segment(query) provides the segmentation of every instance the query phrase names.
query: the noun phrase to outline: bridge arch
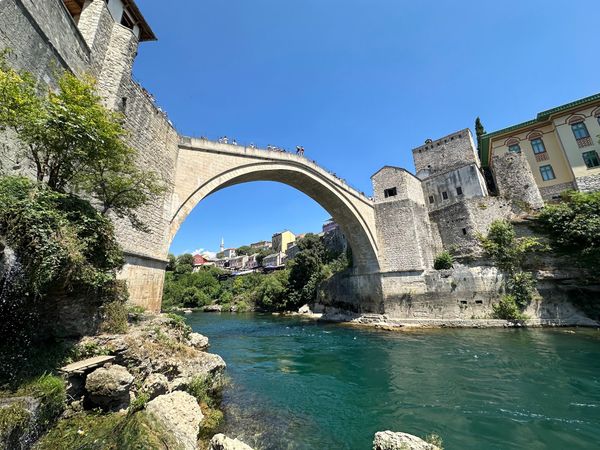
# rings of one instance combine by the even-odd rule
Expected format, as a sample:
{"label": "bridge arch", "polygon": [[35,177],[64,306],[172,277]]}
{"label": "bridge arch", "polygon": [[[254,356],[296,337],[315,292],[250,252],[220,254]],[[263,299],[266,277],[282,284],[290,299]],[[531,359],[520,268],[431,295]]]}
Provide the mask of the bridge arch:
{"label": "bridge arch", "polygon": [[227,187],[253,181],[273,181],[288,185],[308,195],[325,209],[339,225],[353,250],[354,266],[358,273],[375,273],[379,271],[377,240],[373,205],[372,201],[346,184],[341,180],[305,158],[287,153],[255,149],[216,143],[199,139],[185,138],[180,144],[174,188],[169,234],[169,243],[172,241],[180,226],[197,204],[210,195]]}

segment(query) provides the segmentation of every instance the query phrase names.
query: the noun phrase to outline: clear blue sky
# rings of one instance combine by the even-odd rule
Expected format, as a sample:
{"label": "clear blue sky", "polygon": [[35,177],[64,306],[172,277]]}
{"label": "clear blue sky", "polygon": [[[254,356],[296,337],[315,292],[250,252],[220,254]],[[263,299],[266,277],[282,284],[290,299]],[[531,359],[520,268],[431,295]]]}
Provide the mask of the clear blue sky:
{"label": "clear blue sky", "polygon": [[[585,0],[571,3],[555,0],[506,0],[489,2],[458,0],[422,0],[415,2],[400,0],[180,0],[173,2],[138,0],[139,6],[160,40],[141,44],[134,72],[136,77],[153,94],[181,133],[215,139],[224,134],[244,143],[271,144],[291,149],[303,144],[307,155],[369,195],[372,191],[369,177],[384,164],[413,168],[410,150],[425,141],[471,126],[479,114],[488,132],[535,117],[535,113],[600,91],[600,63],[597,36],[600,2]],[[295,232],[318,231],[329,214],[311,199],[287,186],[268,182],[240,185],[220,191],[199,204],[182,226],[171,247],[175,254],[196,249],[217,250],[222,236],[228,248],[271,237],[272,233],[286,228]]]}

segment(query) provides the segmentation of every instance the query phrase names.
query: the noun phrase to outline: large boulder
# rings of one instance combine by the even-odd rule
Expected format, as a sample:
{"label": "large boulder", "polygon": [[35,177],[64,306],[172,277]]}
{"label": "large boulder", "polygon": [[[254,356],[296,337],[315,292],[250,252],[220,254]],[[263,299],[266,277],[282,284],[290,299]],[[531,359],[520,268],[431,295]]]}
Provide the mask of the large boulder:
{"label": "large boulder", "polygon": [[128,407],[130,396],[130,389],[133,382],[134,378],[125,367],[118,365],[107,365],[92,372],[87,376],[85,384],[85,389],[87,393],[86,400],[93,406],[98,406],[106,410],[118,410]]}
{"label": "large boulder", "polygon": [[216,434],[210,441],[209,450],[253,450],[251,447],[237,439],[232,439],[222,434]]}
{"label": "large boulder", "polygon": [[167,378],[163,374],[157,373],[151,374],[145,379],[141,389],[143,393],[147,394],[151,400],[159,396],[167,393],[169,388],[169,383]]}
{"label": "large boulder", "polygon": [[195,398],[189,394],[184,392],[179,391],[168,394],[159,396],[147,404],[146,409],[146,413],[156,420],[163,429],[168,431],[179,445],[182,450],[197,450],[197,437],[199,430],[199,426],[204,417],[198,404]]}
{"label": "large boulder", "polygon": [[376,432],[373,444],[373,450],[440,450],[440,448],[427,442],[422,439],[410,434],[400,432],[385,431],[381,432]]}

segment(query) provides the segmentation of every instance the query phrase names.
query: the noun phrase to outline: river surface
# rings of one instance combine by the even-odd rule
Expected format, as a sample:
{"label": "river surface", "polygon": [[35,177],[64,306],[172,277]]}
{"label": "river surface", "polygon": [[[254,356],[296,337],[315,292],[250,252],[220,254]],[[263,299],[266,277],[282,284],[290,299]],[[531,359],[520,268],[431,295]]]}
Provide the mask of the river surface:
{"label": "river surface", "polygon": [[225,433],[241,439],[258,449],[371,449],[374,432],[385,430],[402,431],[421,436],[434,432],[443,438],[446,450],[517,449],[600,449],[600,332],[593,330],[540,330],[498,329],[424,330],[408,332],[387,332],[260,314],[223,314],[195,313],[185,317],[194,330],[210,337],[211,350],[226,359],[230,383],[224,394]]}

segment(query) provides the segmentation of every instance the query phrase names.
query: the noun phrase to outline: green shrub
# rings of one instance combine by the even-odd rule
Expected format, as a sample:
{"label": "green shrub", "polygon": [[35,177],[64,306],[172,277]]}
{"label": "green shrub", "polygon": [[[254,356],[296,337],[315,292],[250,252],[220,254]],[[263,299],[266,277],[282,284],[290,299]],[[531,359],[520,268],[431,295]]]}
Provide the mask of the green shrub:
{"label": "green shrub", "polygon": [[205,404],[212,408],[215,407],[220,399],[224,385],[224,380],[221,376],[215,377],[208,375],[200,375],[193,378],[188,385],[186,389],[188,393],[196,398],[199,404]]}
{"label": "green shrub", "polygon": [[0,408],[0,443],[6,444],[8,448],[18,448],[19,440],[20,437],[30,424],[31,414],[25,407],[23,403],[18,402],[6,407]]}
{"label": "green shrub", "polygon": [[192,332],[192,328],[187,324],[183,316],[173,313],[169,313],[165,315],[171,319],[170,326],[182,332],[182,333],[187,339]]}
{"label": "green shrub", "polygon": [[510,320],[523,320],[526,318],[521,311],[521,310],[515,299],[512,295],[505,295],[500,299],[499,303],[493,305],[493,317],[497,319]]}
{"label": "green shrub", "polygon": [[53,423],[63,411],[66,403],[66,395],[65,382],[60,378],[56,376],[45,374],[23,388],[21,392],[28,395],[32,395],[40,400],[40,410],[38,414],[37,422],[44,428]]}
{"label": "green shrub", "polygon": [[451,269],[454,261],[452,255],[447,251],[443,251],[435,257],[434,264],[434,270],[444,270]]}
{"label": "green shrub", "polygon": [[520,271],[510,275],[506,283],[508,292],[511,294],[519,308],[524,308],[530,304],[534,297],[536,281],[532,273]]}
{"label": "green shrub", "polygon": [[542,232],[550,238],[553,248],[562,253],[574,256],[577,263],[585,267],[594,269],[600,265],[600,192],[585,193],[581,192],[568,192],[563,195],[563,201],[558,204],[545,206],[536,219],[537,224]]}
{"label": "green shrub", "polygon": [[149,394],[145,393],[140,393],[131,403],[129,407],[128,414],[132,414],[145,408],[146,404],[149,402],[150,398]]}

